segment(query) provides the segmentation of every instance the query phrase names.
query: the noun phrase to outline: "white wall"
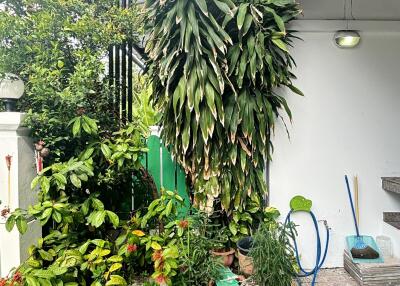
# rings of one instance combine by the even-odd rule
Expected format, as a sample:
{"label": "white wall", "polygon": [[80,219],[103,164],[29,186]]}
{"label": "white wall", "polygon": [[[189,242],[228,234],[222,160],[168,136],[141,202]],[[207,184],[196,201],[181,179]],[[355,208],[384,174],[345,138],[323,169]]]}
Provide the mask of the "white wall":
{"label": "white wall", "polygon": [[[347,19],[352,19],[351,13],[356,19],[370,20],[375,19],[379,20],[400,19],[400,4],[398,0],[352,0],[353,4],[351,5],[350,0],[299,0],[299,2],[304,11],[301,17],[303,19],[343,19],[344,13],[344,6],[346,2]],[[352,14],[351,11],[351,7],[352,5]]]}
{"label": "white wall", "polygon": [[[314,204],[313,209],[318,219],[327,219],[332,230],[332,239],[325,267],[342,266],[342,256],[345,245],[345,236],[355,233],[343,175],[359,175],[360,188],[361,228],[362,233],[375,236],[383,233],[392,237],[396,255],[400,257],[400,231],[386,225],[382,220],[382,211],[400,211],[400,196],[391,195],[382,190],[380,177],[385,176],[400,176],[400,32],[383,33],[382,31],[363,30],[361,23],[362,43],[358,48],[350,50],[338,49],[332,42],[333,32],[300,32],[304,42],[296,41],[293,54],[298,66],[294,73],[298,76],[297,86],[306,94],[305,98],[290,94],[287,98],[293,112],[293,124],[289,126],[291,139],[289,140],[282,125],[278,123],[274,140],[275,150],[271,167],[270,196],[271,204],[279,208],[284,215],[288,210],[290,199],[299,193],[312,200]],[[305,265],[310,266],[314,264],[315,240],[311,220],[303,215],[297,215],[295,220],[300,226],[300,236],[299,240]]]}

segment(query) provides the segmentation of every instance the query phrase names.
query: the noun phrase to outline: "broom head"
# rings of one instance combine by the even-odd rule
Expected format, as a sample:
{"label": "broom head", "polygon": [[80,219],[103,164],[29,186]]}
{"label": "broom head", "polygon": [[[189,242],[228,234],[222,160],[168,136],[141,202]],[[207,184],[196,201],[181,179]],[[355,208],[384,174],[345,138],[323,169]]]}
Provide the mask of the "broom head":
{"label": "broom head", "polygon": [[350,236],[346,237],[347,247],[352,256],[353,262],[358,263],[383,263],[382,257],[374,239],[370,236],[359,236],[353,235],[355,236]]}

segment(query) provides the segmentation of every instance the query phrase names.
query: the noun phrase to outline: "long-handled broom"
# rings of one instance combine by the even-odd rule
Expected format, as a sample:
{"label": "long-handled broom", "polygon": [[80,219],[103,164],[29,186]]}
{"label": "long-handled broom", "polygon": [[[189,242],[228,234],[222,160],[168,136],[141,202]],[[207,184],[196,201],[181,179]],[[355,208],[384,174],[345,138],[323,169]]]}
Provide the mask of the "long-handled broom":
{"label": "long-handled broom", "polygon": [[360,236],[359,229],[356,215],[353,201],[350,188],[349,181],[346,174],[345,178],[348,194],[352,211],[356,232],[356,236],[352,236],[347,238],[348,243],[350,241],[352,245],[348,245],[353,258],[360,259],[376,259],[380,257],[379,252],[365,242],[366,238],[370,241],[372,238],[368,236]]}

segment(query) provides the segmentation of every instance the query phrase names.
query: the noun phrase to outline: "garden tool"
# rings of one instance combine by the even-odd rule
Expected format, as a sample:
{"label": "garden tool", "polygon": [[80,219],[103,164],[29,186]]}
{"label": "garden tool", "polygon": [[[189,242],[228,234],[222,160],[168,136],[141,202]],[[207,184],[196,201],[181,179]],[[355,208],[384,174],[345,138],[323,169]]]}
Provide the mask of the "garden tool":
{"label": "garden tool", "polygon": [[8,199],[7,204],[8,202],[8,208],[10,208],[11,202],[11,168],[12,156],[10,155],[5,156],[6,164],[8,171]]}
{"label": "garden tool", "polygon": [[[372,262],[376,263],[379,262],[383,262],[377,246],[375,240],[370,236],[360,235],[358,223],[356,213],[350,188],[349,181],[347,175],[345,177],[346,185],[350,202],[353,217],[356,231],[356,235],[346,237],[347,244],[351,254],[354,262],[359,263]],[[356,196],[358,200],[358,185],[356,188]]]}
{"label": "garden tool", "polygon": [[358,178],[356,175],[354,178],[354,201],[355,203],[356,219],[359,226],[360,224],[359,205],[359,191]]}

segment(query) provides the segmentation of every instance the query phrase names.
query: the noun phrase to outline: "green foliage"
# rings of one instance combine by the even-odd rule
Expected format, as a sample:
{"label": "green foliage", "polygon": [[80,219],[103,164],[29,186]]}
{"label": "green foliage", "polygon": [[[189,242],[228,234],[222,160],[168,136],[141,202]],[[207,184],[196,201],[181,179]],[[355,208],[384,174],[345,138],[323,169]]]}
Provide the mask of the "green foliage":
{"label": "green foliage", "polygon": [[207,285],[211,281],[219,278],[218,270],[222,265],[210,255],[210,250],[222,248],[228,239],[220,240],[221,236],[215,231],[219,226],[210,224],[209,218],[200,214],[196,214],[183,218],[178,216],[178,208],[182,206],[182,198],[173,192],[162,190],[160,198],[153,201],[149,206],[146,213],[137,212],[131,219],[129,225],[122,226],[124,230],[116,241],[116,245],[120,248],[117,253],[125,258],[127,272],[134,273],[146,270],[150,275],[151,279],[148,283],[154,282],[158,285]]}
{"label": "green foliage", "polygon": [[[167,146],[171,146],[173,155],[183,167],[194,190],[194,204],[209,213],[215,208],[224,210],[231,221],[234,214],[240,214],[240,220],[247,219],[248,214],[253,217],[262,217],[263,201],[267,193],[263,175],[265,158],[270,158],[272,147],[270,139],[277,118],[282,118],[285,113],[291,118],[291,114],[284,97],[279,94],[279,87],[287,87],[298,94],[302,93],[292,85],[293,76],[291,69],[294,63],[288,50],[294,35],[284,27],[301,12],[295,0],[266,1],[210,0],[205,1],[181,0],[167,2],[148,0],[146,4],[146,29],[149,35],[146,47],[150,76],[153,82],[154,100],[163,112],[161,122],[163,128],[162,137]],[[245,234],[244,227],[238,230]]]}
{"label": "green foliage", "polygon": [[[27,210],[18,209],[8,218],[6,226],[9,231],[16,227],[22,233],[28,231],[27,219],[37,219],[44,227],[44,236],[37,245],[30,248],[29,259],[15,270],[15,274],[7,280],[7,285],[66,285],[126,285],[131,277],[127,274],[125,256],[119,254],[115,239],[126,223],[130,208],[121,197],[130,197],[132,189],[132,174],[140,181],[140,175],[146,173],[140,163],[146,150],[145,139],[148,135],[148,124],[154,122],[155,111],[149,108],[151,102],[144,90],[148,90],[144,79],[137,78],[136,102],[144,101],[133,122],[122,126],[113,104],[113,87],[110,87],[105,68],[105,61],[109,46],[127,40],[137,40],[141,30],[138,20],[137,6],[133,5],[128,9],[118,8],[113,0],[88,1],[84,0],[65,1],[61,0],[3,0],[0,15],[0,74],[14,72],[26,82],[26,92],[20,103],[20,109],[28,113],[27,124],[36,140],[42,139],[50,150],[50,156],[45,158],[45,168],[32,182],[31,187],[38,195],[38,203]],[[140,191],[148,192],[145,183]]]}
{"label": "green foliage", "polygon": [[[126,39],[136,39],[141,31],[138,21],[138,11],[135,5],[128,9],[122,9],[115,6],[115,1],[111,0],[88,1],[82,0],[65,1],[61,0],[3,0],[0,15],[0,73],[13,73],[19,75],[25,82],[26,87],[25,94],[21,100],[20,109],[28,113],[27,124],[32,129],[33,137],[38,140],[42,139],[51,150],[50,163],[54,161],[64,161],[77,154],[75,149],[83,149],[78,137],[73,140],[67,124],[78,114],[84,113],[95,120],[104,132],[117,131],[118,119],[112,107],[112,88],[109,87],[105,69],[105,61],[110,44],[119,43]],[[82,122],[85,129],[89,130],[87,124]]]}
{"label": "green foliage", "polygon": [[296,262],[293,249],[290,242],[290,230],[280,223],[263,223],[259,228],[253,237],[254,239],[253,246],[250,251],[249,255],[252,257],[254,265],[254,270],[253,277],[257,284],[258,285],[268,285],[285,286],[290,285],[297,272],[296,269]]}
{"label": "green foliage", "polygon": [[184,238],[181,239],[182,250],[181,251],[180,260],[183,266],[182,271],[177,280],[175,285],[209,285],[210,282],[221,279],[221,270],[223,266],[221,262],[215,257],[209,254],[212,250],[223,250],[228,239],[225,230],[218,225],[213,225],[210,219],[206,216],[202,213],[191,215],[189,229]]}
{"label": "green foliage", "polygon": [[153,201],[149,206],[146,213],[143,216],[139,211],[132,217],[129,225],[123,226],[124,230],[116,242],[117,246],[119,247],[118,254],[124,256],[127,262],[127,266],[128,272],[134,273],[141,269],[149,269],[152,273],[151,277],[160,285],[163,280],[166,284],[171,285],[173,277],[177,275],[179,250],[176,244],[178,237],[183,235],[184,229],[180,230],[179,223],[177,219],[177,206],[182,205],[183,199],[178,195],[173,192],[165,190],[161,190],[161,194],[159,198]]}
{"label": "green foliage", "polygon": [[[134,122],[122,127],[112,101],[113,87],[108,86],[104,61],[109,45],[136,38],[141,31],[136,5],[124,10],[112,5],[112,0],[89,1],[83,0],[4,0],[0,18],[0,74],[11,71],[26,81],[26,94],[19,107],[28,113],[27,125],[31,128],[35,139],[42,139],[51,150],[44,169],[32,182],[32,189],[38,193],[38,203],[27,210],[17,209],[7,220],[6,227],[9,231],[15,227],[23,234],[28,230],[27,218],[35,218],[45,227],[45,236],[29,249],[29,259],[18,268],[9,284],[34,285],[127,285],[138,272],[150,273],[153,282],[159,285],[208,285],[209,281],[217,279],[219,263],[209,253],[213,249],[227,246],[228,230],[236,238],[250,233],[261,221],[273,219],[277,212],[262,207],[266,189],[263,179],[264,158],[269,156],[271,150],[270,137],[276,117],[291,113],[284,98],[277,94],[276,87],[285,86],[301,94],[291,83],[293,76],[290,70],[293,62],[287,50],[292,37],[284,26],[299,13],[297,4],[288,0],[271,1],[191,0],[163,1],[147,0],[145,19],[149,36],[147,47],[149,77],[152,87],[147,84],[146,77],[136,77]],[[183,199],[173,192],[164,190],[144,211],[137,212],[126,222],[127,215],[122,213],[121,197],[131,192],[132,178],[146,175],[139,161],[146,151],[145,142],[149,125],[158,122],[158,109],[163,111],[161,118],[164,141],[184,168],[195,193],[195,205],[210,214],[216,207],[227,215],[212,226],[210,218],[196,214],[184,218],[178,215],[178,209]],[[271,236],[267,242],[278,251],[283,249],[279,236]]]}
{"label": "green foliage", "polygon": [[158,111],[154,106],[152,95],[153,91],[152,92],[152,87],[149,81],[147,76],[138,74],[134,76],[133,96],[134,94],[133,101],[133,114],[134,118],[140,118],[146,125],[151,126],[157,125],[160,119],[161,115]]}
{"label": "green foliage", "polygon": [[[38,245],[31,247],[29,260],[18,268],[29,285],[58,285],[62,282],[68,282],[72,285],[127,285],[126,278],[122,268],[123,258],[115,250],[115,245],[112,239],[122,223],[116,211],[118,205],[108,199],[108,190],[118,192],[118,181],[129,176],[133,170],[141,168],[140,160],[143,154],[147,150],[144,144],[143,137],[148,131],[142,123],[131,123],[111,136],[103,139],[100,135],[102,131],[93,119],[83,115],[72,120],[70,125],[74,136],[79,136],[80,140],[84,140],[86,147],[75,157],[71,157],[68,161],[55,163],[45,168],[32,182],[32,188],[37,189],[39,196],[39,202],[27,210],[18,209],[10,215],[5,226],[9,231],[16,225],[19,231],[24,234],[27,230],[27,218],[32,217],[38,220],[44,226],[50,227],[49,234],[38,241]],[[47,279],[50,284],[42,284],[42,279]],[[86,129],[84,124],[89,124]]]}
{"label": "green foliage", "polygon": [[[91,273],[93,281],[91,285],[127,285],[126,281],[121,275],[122,257],[116,255],[112,255],[112,244],[107,241],[99,239],[89,240],[79,247],[73,248],[68,244],[72,242],[70,237],[57,231],[54,231],[39,241],[38,246],[34,246],[30,248],[30,257],[27,261],[20,269],[26,282],[24,285],[85,285],[88,283],[81,274],[86,272]],[[47,248],[48,245],[54,244],[58,240],[64,242],[59,244],[59,248]],[[47,280],[46,284],[41,280]]]}

